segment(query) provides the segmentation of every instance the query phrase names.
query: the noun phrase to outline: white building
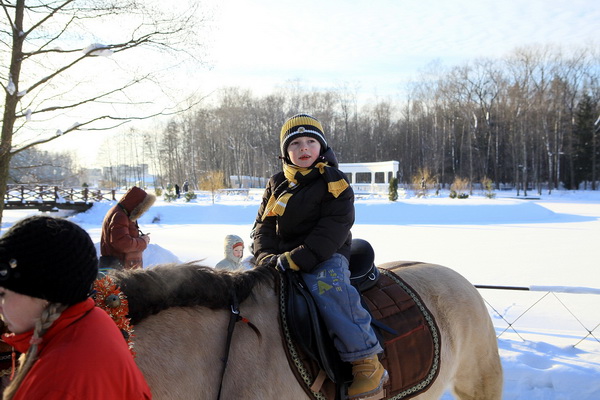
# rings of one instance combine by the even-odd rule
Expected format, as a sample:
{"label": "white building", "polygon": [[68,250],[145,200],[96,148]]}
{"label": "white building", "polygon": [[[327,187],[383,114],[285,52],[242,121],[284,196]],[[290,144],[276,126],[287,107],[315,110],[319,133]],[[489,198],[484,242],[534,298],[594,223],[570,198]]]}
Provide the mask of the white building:
{"label": "white building", "polygon": [[339,167],[348,177],[355,193],[387,193],[389,188],[389,183],[392,178],[397,176],[399,168],[399,161],[392,161],[357,163],[340,163]]}
{"label": "white building", "polygon": [[[360,194],[384,194],[388,193],[390,179],[398,176],[399,165],[399,161],[384,161],[382,162],[352,163],[340,163],[339,167],[347,176],[355,193]],[[242,188],[265,188],[268,178],[263,178],[244,176],[230,176],[230,187],[235,189]]]}

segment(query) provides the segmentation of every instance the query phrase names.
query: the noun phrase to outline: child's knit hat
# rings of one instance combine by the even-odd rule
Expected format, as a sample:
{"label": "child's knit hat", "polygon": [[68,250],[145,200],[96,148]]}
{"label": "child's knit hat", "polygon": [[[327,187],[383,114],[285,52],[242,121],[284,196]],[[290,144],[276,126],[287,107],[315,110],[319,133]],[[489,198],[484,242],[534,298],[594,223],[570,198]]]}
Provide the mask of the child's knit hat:
{"label": "child's knit hat", "polygon": [[64,219],[41,216],[35,216],[21,220],[11,227],[0,239],[0,286],[21,294],[67,305],[71,305],[85,300],[90,295],[92,285],[98,274],[98,262],[95,247],[88,233],[76,224]]}
{"label": "child's knit hat", "polygon": [[321,145],[321,154],[328,148],[327,142],[324,136],[324,131],[320,122],[315,118],[307,114],[297,114],[287,120],[282,127],[280,135],[281,151],[282,157],[287,158],[287,148],[290,142],[296,137],[307,136],[312,137],[319,141]]}

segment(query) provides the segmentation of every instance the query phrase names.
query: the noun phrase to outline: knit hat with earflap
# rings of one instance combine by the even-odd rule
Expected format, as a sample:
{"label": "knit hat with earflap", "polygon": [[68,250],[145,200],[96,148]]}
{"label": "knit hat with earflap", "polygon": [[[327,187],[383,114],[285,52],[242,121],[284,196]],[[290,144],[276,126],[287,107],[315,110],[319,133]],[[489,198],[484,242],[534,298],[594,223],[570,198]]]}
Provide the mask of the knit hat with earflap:
{"label": "knit hat with earflap", "polygon": [[91,293],[92,285],[98,274],[98,262],[95,247],[88,233],[76,224],[66,220],[44,216],[35,216],[21,220],[11,227],[0,239],[0,286],[21,294],[67,305],[71,305],[85,300]]}
{"label": "knit hat with earflap", "polygon": [[307,114],[297,114],[287,120],[284,124],[281,130],[280,136],[281,150],[281,154],[284,159],[289,162],[289,158],[287,154],[287,147],[292,140],[298,137],[306,136],[314,138],[320,142],[321,146],[321,153],[325,152],[328,147],[323,128],[320,122],[315,118]]}

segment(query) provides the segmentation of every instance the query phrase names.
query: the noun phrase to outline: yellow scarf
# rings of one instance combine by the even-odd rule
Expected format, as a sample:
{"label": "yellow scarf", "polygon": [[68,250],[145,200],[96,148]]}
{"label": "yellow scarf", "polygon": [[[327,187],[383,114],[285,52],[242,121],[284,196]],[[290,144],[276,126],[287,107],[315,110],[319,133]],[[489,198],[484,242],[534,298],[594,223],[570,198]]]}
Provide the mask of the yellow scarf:
{"label": "yellow scarf", "polygon": [[262,220],[269,216],[282,215],[285,211],[287,204],[299,182],[311,180],[313,175],[318,173],[324,178],[327,183],[329,192],[336,198],[349,186],[342,174],[339,170],[328,166],[326,162],[319,162],[314,167],[308,168],[303,168],[288,164],[284,164],[283,169],[284,175],[288,183],[288,188],[280,195],[276,197],[273,192],[268,201],[262,216]]}

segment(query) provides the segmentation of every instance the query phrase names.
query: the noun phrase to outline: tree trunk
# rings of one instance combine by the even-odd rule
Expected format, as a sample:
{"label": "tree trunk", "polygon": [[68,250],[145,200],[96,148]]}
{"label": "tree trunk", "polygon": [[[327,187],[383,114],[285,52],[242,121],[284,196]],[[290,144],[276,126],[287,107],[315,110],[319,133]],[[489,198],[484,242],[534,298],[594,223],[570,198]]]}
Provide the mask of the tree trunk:
{"label": "tree trunk", "polygon": [[9,173],[9,167],[12,156],[11,152],[13,133],[16,117],[16,111],[19,99],[19,86],[21,68],[23,43],[26,35],[22,35],[23,29],[23,20],[25,0],[17,0],[15,8],[15,17],[12,37],[13,41],[12,45],[11,62],[9,69],[9,86],[6,95],[0,143],[0,197],[2,200],[0,203],[0,226],[1,226],[4,207],[4,200],[7,188]]}

